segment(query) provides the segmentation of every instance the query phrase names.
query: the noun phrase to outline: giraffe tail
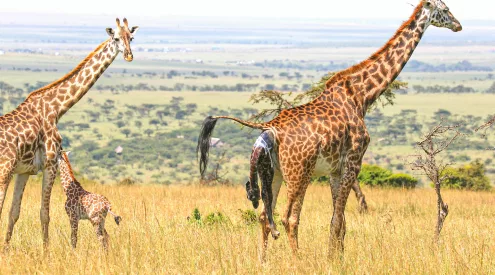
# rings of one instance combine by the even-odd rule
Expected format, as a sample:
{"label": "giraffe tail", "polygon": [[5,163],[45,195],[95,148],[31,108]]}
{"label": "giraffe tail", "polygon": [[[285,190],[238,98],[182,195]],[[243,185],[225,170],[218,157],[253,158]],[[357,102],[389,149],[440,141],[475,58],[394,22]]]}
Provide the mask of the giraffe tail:
{"label": "giraffe tail", "polygon": [[122,220],[122,217],[114,213],[110,210],[110,208],[109,206],[108,212],[113,216],[115,221],[118,226]]}
{"label": "giraffe tail", "polygon": [[210,139],[215,126],[218,119],[228,119],[233,120],[245,126],[256,129],[264,129],[268,127],[263,123],[254,123],[236,118],[227,116],[215,116],[217,117],[207,116],[202,125],[200,133],[196,150],[197,156],[199,152],[200,154],[199,158],[200,164],[200,170],[201,178],[203,178],[207,167],[209,155],[210,143]]}

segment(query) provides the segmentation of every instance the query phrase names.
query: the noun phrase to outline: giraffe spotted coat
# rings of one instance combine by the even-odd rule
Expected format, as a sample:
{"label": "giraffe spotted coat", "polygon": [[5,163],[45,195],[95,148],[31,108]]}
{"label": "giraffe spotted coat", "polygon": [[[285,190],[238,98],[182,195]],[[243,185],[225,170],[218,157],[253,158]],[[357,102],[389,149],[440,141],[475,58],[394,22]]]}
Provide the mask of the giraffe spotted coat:
{"label": "giraffe spotted coat", "polygon": [[61,183],[67,198],[65,205],[65,209],[70,221],[71,229],[71,243],[74,248],[76,247],[77,241],[78,224],[80,220],[89,220],[93,226],[97,236],[103,245],[104,249],[108,249],[108,234],[105,228],[105,220],[108,213],[114,216],[115,221],[118,225],[122,219],[121,217],[112,212],[112,207],[107,198],[102,195],[89,192],[82,187],[75,177],[68,157],[69,152],[61,152],[59,159],[59,166]]}
{"label": "giraffe spotted coat", "polygon": [[42,197],[40,215],[43,237],[43,244],[46,249],[48,243],[49,209],[51,193],[57,169],[57,157],[60,153],[62,139],[57,128],[57,123],[66,112],[83,97],[113,61],[119,52],[123,52],[125,60],[132,61],[133,57],[130,44],[137,27],[128,28],[128,22],[124,18],[124,25],[117,19],[117,29],[107,28],[107,32],[110,38],[101,44],[92,52],[75,68],[62,78],[38,90],[34,91],[13,111],[0,117],[0,216],[2,211],[8,186],[13,175],[17,174],[13,198],[8,220],[8,227],[5,238],[5,245],[9,244],[15,224],[19,218],[22,198],[25,186],[30,175],[34,175],[43,170]]}
{"label": "giraffe spotted coat", "polygon": [[[331,223],[329,251],[331,255],[336,249],[343,250],[346,227],[344,212],[350,190],[354,184],[361,167],[362,159],[370,140],[364,119],[367,109],[399,74],[411,56],[429,25],[451,29],[454,33],[463,29],[461,25],[441,0],[421,0],[409,19],[405,21],[385,45],[363,62],[337,73],[327,81],[324,92],[317,98],[307,104],[284,110],[271,121],[264,123],[253,123],[232,117],[224,116],[207,117],[203,124],[198,142],[197,150],[200,154],[200,174],[204,175],[208,162],[209,140],[218,119],[230,119],[249,127],[268,132],[273,136],[274,145],[271,154],[276,163],[266,178],[271,180],[271,196],[262,196],[264,209],[260,216],[262,231],[262,250],[261,258],[264,259],[269,233],[274,237],[278,237],[271,213],[275,207],[282,180],[287,183],[287,205],[282,215],[282,222],[288,235],[291,248],[295,255],[298,248],[298,228],[304,197],[312,176],[329,175],[333,205],[333,212]],[[250,185],[247,189],[257,191],[259,187]],[[267,156],[260,155],[264,164]],[[257,154],[257,150],[253,150],[253,154]]]}

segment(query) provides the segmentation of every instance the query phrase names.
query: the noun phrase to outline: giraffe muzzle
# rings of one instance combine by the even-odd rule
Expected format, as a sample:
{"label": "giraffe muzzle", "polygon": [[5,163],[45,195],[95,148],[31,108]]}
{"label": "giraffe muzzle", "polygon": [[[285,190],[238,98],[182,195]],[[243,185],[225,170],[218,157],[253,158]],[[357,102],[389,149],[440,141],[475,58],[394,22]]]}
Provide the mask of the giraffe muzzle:
{"label": "giraffe muzzle", "polygon": [[124,59],[129,62],[133,61],[133,57],[132,53],[127,53],[126,55],[125,53]]}
{"label": "giraffe muzzle", "polygon": [[456,22],[454,22],[452,28],[450,29],[454,32],[457,32],[462,31],[462,25],[460,23]]}

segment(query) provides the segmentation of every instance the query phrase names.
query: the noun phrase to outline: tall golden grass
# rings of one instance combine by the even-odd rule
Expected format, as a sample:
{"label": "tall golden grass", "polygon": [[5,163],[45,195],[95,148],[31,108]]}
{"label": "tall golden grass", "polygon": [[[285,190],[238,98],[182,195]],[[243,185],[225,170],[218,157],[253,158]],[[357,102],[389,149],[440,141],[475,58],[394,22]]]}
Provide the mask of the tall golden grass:
{"label": "tall golden grass", "polygon": [[[323,186],[311,186],[307,193],[301,218],[299,234],[300,254],[293,259],[283,227],[279,225],[282,234],[279,240],[269,242],[267,261],[262,265],[258,259],[260,232],[259,224],[247,225],[242,219],[239,209],[246,210],[252,208],[242,187],[212,187],[186,186],[168,187],[153,185],[131,186],[106,186],[85,184],[87,189],[107,196],[112,203],[115,211],[124,218],[118,227],[111,217],[107,218],[107,230],[110,235],[110,248],[107,255],[101,250],[92,227],[87,220],[80,223],[78,248],[74,250],[70,247],[69,221],[64,210],[65,197],[59,184],[54,187],[51,204],[50,247],[47,253],[43,253],[39,218],[40,182],[31,181],[26,188],[20,219],[17,224],[9,250],[0,254],[0,274],[23,273],[57,274],[110,274],[137,273],[141,274],[233,273],[245,274],[260,273],[318,273],[433,274],[471,273],[480,274],[495,273],[495,197],[493,193],[481,193],[454,191],[444,191],[444,199],[450,206],[450,213],[446,221],[439,244],[432,243],[436,217],[436,201],[433,190],[393,190],[365,189],[370,209],[368,214],[358,215],[355,199],[351,197],[346,211],[347,227],[344,256],[337,260],[328,260],[329,222],[332,211],[330,189]],[[219,211],[229,218],[229,222],[211,225],[199,225],[187,221],[195,207],[204,215]],[[11,185],[1,223],[1,233],[5,234],[13,186]],[[282,212],[286,202],[284,188],[280,195],[277,212]]]}

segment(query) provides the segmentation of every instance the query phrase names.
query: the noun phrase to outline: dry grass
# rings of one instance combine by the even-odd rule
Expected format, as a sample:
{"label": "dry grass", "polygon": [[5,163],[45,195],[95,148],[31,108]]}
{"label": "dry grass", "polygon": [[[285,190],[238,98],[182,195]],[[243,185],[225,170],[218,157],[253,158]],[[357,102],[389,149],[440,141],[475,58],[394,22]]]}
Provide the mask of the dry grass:
{"label": "dry grass", "polygon": [[[363,216],[357,213],[355,199],[351,196],[347,212],[347,230],[345,256],[339,261],[328,261],[327,256],[330,217],[331,213],[330,192],[329,187],[313,186],[308,189],[300,225],[300,253],[298,259],[293,260],[289,248],[287,237],[283,232],[280,239],[269,243],[267,264],[261,265],[258,260],[259,228],[258,224],[249,226],[242,221],[239,209],[250,209],[250,204],[245,198],[244,190],[240,187],[165,187],[153,185],[133,186],[112,186],[90,185],[87,189],[106,195],[114,205],[114,210],[124,218],[118,227],[109,216],[107,220],[107,229],[110,235],[110,251],[107,256],[99,250],[99,244],[88,221],[81,221],[79,247],[73,251],[69,244],[70,234],[68,220],[63,208],[65,198],[59,185],[53,189],[50,232],[51,242],[49,253],[44,256],[42,252],[39,217],[40,189],[39,182],[33,182],[27,185],[21,216],[14,233],[10,251],[0,254],[0,274],[17,273],[70,274],[175,273],[275,273],[279,274],[296,273],[391,273],[440,274],[465,273],[487,274],[495,272],[495,240],[493,228],[495,213],[495,196],[491,193],[481,193],[450,191],[444,192],[445,200],[449,203],[451,212],[446,221],[439,246],[432,243],[435,221],[435,199],[433,190],[365,190],[371,211]],[[186,219],[196,207],[204,214],[220,211],[231,220],[225,224],[201,226],[189,223]],[[5,234],[8,206],[2,215],[1,232]],[[286,202],[284,189],[276,212],[281,212]],[[11,198],[12,185],[7,198]]]}

